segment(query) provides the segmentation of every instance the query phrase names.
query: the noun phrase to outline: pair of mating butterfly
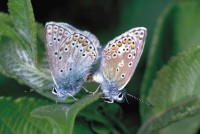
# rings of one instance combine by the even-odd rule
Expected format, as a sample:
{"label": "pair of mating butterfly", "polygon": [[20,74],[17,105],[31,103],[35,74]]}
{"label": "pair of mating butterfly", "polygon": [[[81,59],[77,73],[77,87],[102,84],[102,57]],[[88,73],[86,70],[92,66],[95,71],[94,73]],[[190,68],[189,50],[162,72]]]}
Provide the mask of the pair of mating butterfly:
{"label": "pair of mating butterfly", "polygon": [[106,45],[103,51],[99,57],[99,52],[100,44],[98,40],[94,35],[89,32],[79,30],[70,25],[65,23],[50,22],[46,24],[46,46],[48,57],[49,65],[52,77],[55,85],[52,91],[53,94],[57,95],[58,99],[64,99],[69,96],[73,97],[80,89],[84,82],[84,78],[86,78],[92,66],[100,56],[101,60],[100,69],[95,73],[88,78],[93,81],[99,83],[105,97],[111,103],[115,101],[119,102],[123,101],[126,94],[124,88],[127,84],[131,78],[135,70],[142,53],[144,47],[147,31],[145,27],[140,27],[134,28],[126,32],[112,40]]}

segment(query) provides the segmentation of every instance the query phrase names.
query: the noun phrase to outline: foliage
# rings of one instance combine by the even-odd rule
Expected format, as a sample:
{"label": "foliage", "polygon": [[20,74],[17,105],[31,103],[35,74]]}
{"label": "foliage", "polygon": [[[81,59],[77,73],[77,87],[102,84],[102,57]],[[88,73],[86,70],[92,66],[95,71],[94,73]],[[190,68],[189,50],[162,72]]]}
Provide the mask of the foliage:
{"label": "foliage", "polygon": [[[56,97],[51,94],[51,90],[53,83],[48,68],[44,45],[44,25],[35,22],[32,6],[30,0],[9,0],[8,3],[9,14],[4,13],[0,13],[0,73],[9,78],[14,79],[23,85],[27,85],[42,96],[35,95],[23,97],[22,95],[16,96],[19,86],[12,87],[12,89],[6,88],[10,85],[2,86],[4,76],[0,81],[1,88],[0,91],[0,133],[52,133],[85,134],[99,133],[104,134],[113,133],[118,134],[122,133],[126,134],[139,132],[139,134],[146,133],[164,133],[162,134],[174,133],[193,134],[198,132],[200,124],[200,83],[199,85],[200,74],[199,70],[200,66],[200,30],[198,25],[200,22],[200,3],[197,1],[190,1],[172,2],[168,4],[159,17],[155,26],[153,22],[157,17],[152,15],[153,19],[149,19],[146,11],[141,9],[144,8],[156,12],[156,10],[151,7],[150,3],[142,1],[130,1],[130,3],[121,2],[122,8],[119,15],[120,23],[116,28],[111,28],[105,32],[97,33],[104,43],[106,39],[110,39],[132,27],[133,24],[138,25],[140,23],[148,29],[148,36],[144,55],[133,79],[127,87],[128,91],[139,94],[141,99],[153,105],[152,109],[142,102],[139,104],[140,112],[141,124],[128,124],[134,119],[131,112],[127,115],[125,104],[107,104],[101,101],[101,94],[89,95],[85,95],[81,92],[78,96],[78,101],[68,99],[59,104],[55,103]],[[90,82],[88,88],[95,89],[97,85]],[[10,92],[7,90],[12,90],[9,96],[5,95],[4,92]],[[140,90],[130,91],[132,87]],[[142,84],[134,84],[142,81]],[[115,35],[111,34],[115,30]],[[143,68],[145,68],[145,73],[143,73]],[[155,28],[154,33],[152,26]],[[143,58],[148,56],[148,59]]]}

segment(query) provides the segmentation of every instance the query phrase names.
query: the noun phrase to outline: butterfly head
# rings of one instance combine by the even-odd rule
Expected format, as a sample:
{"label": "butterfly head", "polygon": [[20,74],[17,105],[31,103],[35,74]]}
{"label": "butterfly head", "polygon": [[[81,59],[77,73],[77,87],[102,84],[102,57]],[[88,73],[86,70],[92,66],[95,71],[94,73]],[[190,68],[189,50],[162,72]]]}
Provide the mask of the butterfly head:
{"label": "butterfly head", "polygon": [[124,90],[111,90],[107,91],[104,91],[105,98],[109,101],[105,101],[107,102],[110,102],[111,103],[115,101],[118,102],[124,102],[125,101],[126,91]]}
{"label": "butterfly head", "polygon": [[57,98],[65,98],[65,95],[64,95],[58,91],[57,87],[55,85],[52,90],[52,94],[56,95],[57,96],[59,97]]}
{"label": "butterfly head", "polygon": [[116,100],[118,102],[123,102],[125,100],[124,97],[126,95],[125,92],[121,92],[117,93],[114,97],[113,95],[114,100]]}

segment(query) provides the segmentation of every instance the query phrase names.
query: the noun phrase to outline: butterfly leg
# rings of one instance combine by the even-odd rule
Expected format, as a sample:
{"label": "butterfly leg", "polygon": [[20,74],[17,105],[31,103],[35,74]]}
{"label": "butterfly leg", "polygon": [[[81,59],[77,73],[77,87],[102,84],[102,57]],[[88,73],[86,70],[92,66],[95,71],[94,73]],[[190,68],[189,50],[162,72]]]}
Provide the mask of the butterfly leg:
{"label": "butterfly leg", "polygon": [[93,95],[97,93],[100,87],[100,85],[99,85],[96,90],[92,93]]}
{"label": "butterfly leg", "polygon": [[104,97],[106,96],[100,98],[106,99],[108,100],[104,100],[104,102],[109,103],[114,103],[114,100],[112,99],[109,98],[111,97]]}
{"label": "butterfly leg", "polygon": [[85,87],[81,86],[87,93],[93,94],[93,92],[88,91]]}
{"label": "butterfly leg", "polygon": [[69,93],[66,93],[75,100],[77,100],[74,96]]}
{"label": "butterfly leg", "polygon": [[51,71],[51,74],[53,81],[58,89],[58,87],[59,87]]}
{"label": "butterfly leg", "polygon": [[104,97],[106,96],[100,98],[104,99],[109,99],[109,97]]}
{"label": "butterfly leg", "polygon": [[113,99],[108,101],[105,100],[104,102],[109,103],[114,103],[114,100]]}

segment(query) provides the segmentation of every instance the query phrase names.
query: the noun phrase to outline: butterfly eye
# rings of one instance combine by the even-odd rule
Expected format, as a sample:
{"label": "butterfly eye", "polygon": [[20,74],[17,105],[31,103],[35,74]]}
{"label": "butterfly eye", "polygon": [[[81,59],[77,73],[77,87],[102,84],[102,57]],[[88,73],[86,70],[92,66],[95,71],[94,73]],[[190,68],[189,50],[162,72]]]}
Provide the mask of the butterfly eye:
{"label": "butterfly eye", "polygon": [[53,87],[52,92],[53,94],[57,95],[57,91],[56,87]]}
{"label": "butterfly eye", "polygon": [[123,99],[123,95],[124,94],[120,93],[119,92],[118,97],[120,100]]}

